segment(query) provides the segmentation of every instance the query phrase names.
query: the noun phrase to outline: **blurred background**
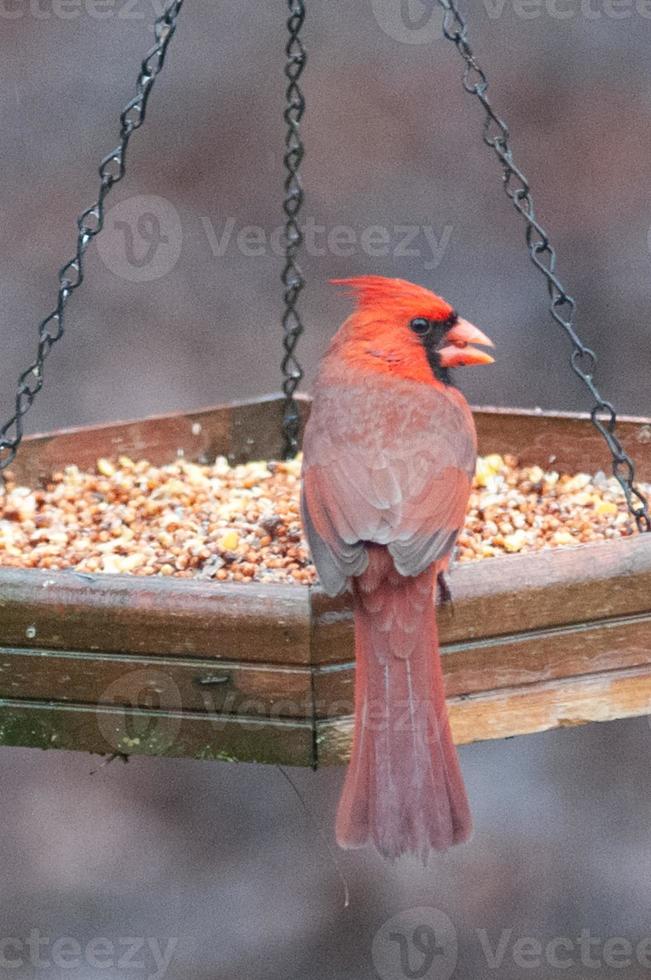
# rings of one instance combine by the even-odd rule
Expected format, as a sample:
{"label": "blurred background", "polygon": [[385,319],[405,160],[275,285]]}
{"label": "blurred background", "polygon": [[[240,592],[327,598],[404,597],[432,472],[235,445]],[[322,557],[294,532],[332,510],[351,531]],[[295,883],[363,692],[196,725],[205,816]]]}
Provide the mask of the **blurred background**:
{"label": "blurred background", "polygon": [[[276,768],[140,758],[100,768],[89,755],[1,751],[0,976],[13,977],[279,978],[293,980],[518,977],[647,977],[651,971],[649,791],[651,732],[646,718],[463,748],[460,752],[478,827],[473,842],[436,860],[428,870],[409,862],[390,867],[370,852],[338,856],[352,896],[346,911],[337,871],[291,789]],[[184,9],[145,124],[131,142],[127,177],[112,193],[106,231],[87,252],[87,280],[68,305],[67,334],[48,361],[47,382],[29,418],[29,432],[189,408],[264,394],[279,388],[284,57],[286,3],[257,0],[200,0]],[[590,407],[568,364],[568,344],[546,314],[546,291],[526,256],[522,224],[502,192],[498,163],[481,141],[481,109],[460,89],[461,59],[440,34],[441,18],[420,0],[340,0],[308,9],[304,180],[308,237],[302,260],[308,283],[301,305],[307,332],[299,348],[308,390],[319,355],[349,306],[327,283],[329,277],[373,272],[410,278],[437,289],[497,341],[497,365],[462,376],[461,384],[472,403],[576,410]],[[651,5],[641,0],[480,0],[466,10],[477,55],[488,72],[493,100],[511,127],[517,163],[530,178],[539,214],[560,254],[560,272],[578,301],[580,333],[600,353],[598,380],[621,412],[651,415],[649,326],[650,278]],[[75,216],[96,200],[98,160],[117,143],[117,114],[131,94],[161,0],[0,0],[1,119],[0,260],[1,319],[0,418],[11,415],[15,378],[34,356],[37,322],[55,306],[57,269],[75,253]],[[293,777],[330,838],[342,771],[298,772]],[[420,926],[446,940],[401,962],[394,937]],[[19,956],[9,940],[36,931],[42,958]]]}

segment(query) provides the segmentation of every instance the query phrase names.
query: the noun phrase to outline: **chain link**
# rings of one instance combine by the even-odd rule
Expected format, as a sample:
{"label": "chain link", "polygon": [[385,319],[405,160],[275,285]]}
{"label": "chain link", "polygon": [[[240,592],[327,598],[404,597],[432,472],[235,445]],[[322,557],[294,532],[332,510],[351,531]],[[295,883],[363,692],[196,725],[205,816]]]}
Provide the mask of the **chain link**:
{"label": "chain link", "polygon": [[595,403],[591,413],[592,422],[607,443],[613,459],[612,471],[624,492],[628,508],[640,531],[651,531],[651,519],[646,498],[635,483],[635,467],[615,433],[617,418],[613,406],[602,397],[593,380],[597,359],[595,353],[582,342],[574,327],[576,303],[567,292],[556,274],[556,253],[545,230],[536,218],[528,180],[513,162],[509,129],[496,113],[487,96],[488,83],[486,75],[477,62],[467,38],[466,23],[456,7],[456,0],[437,0],[444,12],[443,31],[445,38],[454,44],[465,63],[463,85],[465,91],[477,98],[485,111],[483,141],[495,152],[503,167],[504,190],[517,211],[526,222],[526,241],[531,260],[546,279],[550,298],[549,312],[558,325],[564,330],[572,345],[571,368],[588,389]]}
{"label": "chain link", "polygon": [[103,230],[105,215],[105,199],[113,187],[124,177],[126,155],[131,135],[144,123],[149,98],[156,79],[163,67],[168,46],[176,30],[176,21],[185,0],[170,0],[163,14],[156,19],[154,26],[155,43],[143,59],[136,84],[137,94],[127,103],[120,116],[120,141],[118,146],[102,160],[99,169],[101,183],[97,202],[83,212],[77,220],[77,246],[75,255],[58,273],[59,288],[56,308],[39,326],[39,340],[35,361],[19,376],[13,417],[0,429],[0,475],[14,460],[24,434],[23,419],[43,386],[45,362],[52,348],[63,337],[65,307],[72,293],[81,286],[84,278],[84,255],[89,244]]}
{"label": "chain link", "polygon": [[298,408],[294,395],[304,374],[295,353],[298,342],[304,328],[297,307],[299,296],[305,285],[303,274],[295,259],[303,242],[303,233],[299,223],[300,210],[305,199],[299,172],[304,155],[304,148],[300,131],[300,124],[305,111],[305,99],[299,83],[306,63],[306,54],[300,34],[305,18],[305,0],[288,0],[290,15],[287,22],[289,37],[285,50],[287,58],[285,73],[288,80],[284,118],[287,128],[284,159],[286,174],[284,185],[285,195],[283,206],[285,217],[285,263],[281,278],[284,286],[283,342],[284,354],[281,367],[284,379],[282,388],[285,395],[285,405],[283,423],[285,458],[292,458],[298,450],[299,420]]}

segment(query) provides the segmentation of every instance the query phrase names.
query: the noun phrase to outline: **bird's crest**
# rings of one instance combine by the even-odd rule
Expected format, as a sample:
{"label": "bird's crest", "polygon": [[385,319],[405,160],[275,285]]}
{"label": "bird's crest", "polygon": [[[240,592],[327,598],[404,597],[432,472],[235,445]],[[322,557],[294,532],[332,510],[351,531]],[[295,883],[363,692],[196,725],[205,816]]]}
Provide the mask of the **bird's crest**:
{"label": "bird's crest", "polygon": [[452,307],[443,299],[424,287],[404,280],[371,275],[329,280],[332,284],[344,287],[357,301],[357,308],[362,311],[380,309],[386,312],[407,313],[413,315],[425,316],[437,320],[446,318],[452,311]]}

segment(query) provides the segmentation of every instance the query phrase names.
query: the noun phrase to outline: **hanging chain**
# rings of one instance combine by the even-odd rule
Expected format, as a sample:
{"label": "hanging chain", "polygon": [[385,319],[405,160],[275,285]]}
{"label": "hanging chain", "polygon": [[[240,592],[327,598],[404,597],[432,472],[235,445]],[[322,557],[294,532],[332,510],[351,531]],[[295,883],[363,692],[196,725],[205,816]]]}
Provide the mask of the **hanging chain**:
{"label": "hanging chain", "polygon": [[614,475],[624,492],[628,508],[640,531],[651,531],[651,521],[647,499],[635,483],[635,466],[616,435],[617,416],[612,404],[602,397],[593,379],[597,361],[595,353],[582,342],[574,327],[575,301],[567,292],[556,274],[556,253],[545,230],[535,217],[534,205],[527,178],[513,162],[508,127],[497,115],[487,96],[488,82],[484,71],[478,64],[468,41],[466,25],[456,6],[456,0],[437,0],[444,11],[443,30],[444,37],[454,44],[465,63],[463,85],[466,92],[477,97],[486,113],[482,139],[495,152],[503,167],[503,179],[505,192],[526,223],[526,241],[531,260],[546,278],[550,299],[549,311],[552,317],[566,333],[572,345],[571,368],[588,389],[594,399],[591,418],[594,425],[604,438],[612,455]]}
{"label": "hanging chain", "polygon": [[39,325],[39,340],[35,361],[18,378],[14,415],[0,430],[0,475],[14,460],[24,434],[23,419],[43,385],[45,361],[54,345],[64,334],[64,313],[69,297],[82,284],[84,277],[84,255],[89,244],[103,229],[105,216],[105,200],[114,185],[124,178],[126,154],[131,135],[144,123],[148,101],[156,79],[163,67],[168,46],[176,30],[176,21],[185,0],[171,0],[162,15],[157,18],[154,25],[155,43],[142,62],[136,85],[138,94],[128,102],[120,116],[120,144],[102,160],[99,169],[101,181],[98,201],[83,212],[77,220],[77,247],[75,256],[58,273],[59,289],[56,309]]}
{"label": "hanging chain", "polygon": [[304,147],[300,132],[300,125],[305,109],[305,99],[299,84],[306,61],[306,53],[300,35],[305,19],[305,0],[288,0],[290,15],[287,23],[289,38],[286,47],[287,60],[284,72],[289,82],[286,91],[287,105],[284,114],[287,129],[285,145],[284,163],[287,173],[284,185],[285,195],[283,207],[286,218],[285,227],[285,265],[281,276],[284,287],[283,346],[285,353],[282,361],[283,385],[285,404],[283,423],[285,459],[293,457],[297,453],[300,418],[294,395],[304,374],[295,354],[297,344],[304,328],[297,307],[298,300],[305,283],[303,274],[295,259],[303,242],[303,233],[298,221],[304,197],[299,171],[304,155]]}

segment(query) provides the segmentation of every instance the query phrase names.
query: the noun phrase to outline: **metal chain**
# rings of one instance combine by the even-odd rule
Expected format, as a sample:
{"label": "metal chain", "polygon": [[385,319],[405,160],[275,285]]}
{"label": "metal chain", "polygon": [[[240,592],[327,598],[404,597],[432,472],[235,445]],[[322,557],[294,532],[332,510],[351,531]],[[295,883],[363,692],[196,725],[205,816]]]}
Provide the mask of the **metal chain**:
{"label": "metal chain", "polygon": [[574,327],[575,301],[568,293],[556,274],[556,253],[545,230],[535,217],[534,204],[527,178],[513,162],[508,127],[497,115],[487,96],[488,83],[486,75],[477,62],[467,38],[466,24],[456,6],[456,0],[437,0],[444,12],[443,31],[445,38],[454,44],[465,63],[463,85],[466,92],[477,97],[486,113],[482,140],[495,152],[503,167],[503,179],[505,192],[526,223],[526,241],[531,260],[546,278],[550,299],[549,311],[552,317],[566,333],[572,345],[571,367],[590,392],[595,402],[591,412],[592,421],[607,443],[613,459],[613,474],[624,492],[628,508],[640,531],[651,531],[651,518],[646,497],[635,484],[635,466],[615,433],[617,418],[613,405],[604,399],[594,383],[593,376],[597,361],[595,353],[582,342]]}
{"label": "metal chain", "polygon": [[306,61],[306,53],[300,35],[305,19],[305,0],[288,0],[290,15],[287,22],[289,37],[285,50],[287,58],[285,73],[289,83],[286,90],[287,105],[284,114],[287,130],[285,144],[284,164],[287,172],[284,184],[285,195],[283,206],[286,219],[284,244],[285,248],[285,265],[281,276],[284,287],[283,341],[284,355],[281,366],[284,379],[282,387],[285,397],[283,425],[285,458],[292,458],[297,453],[300,418],[294,395],[303,376],[303,372],[295,352],[300,337],[304,329],[297,307],[298,300],[306,281],[296,260],[304,236],[298,220],[304,197],[299,171],[304,155],[304,145],[301,138],[300,125],[305,109],[305,99],[299,84]]}
{"label": "metal chain", "polygon": [[39,325],[39,341],[35,360],[18,378],[14,415],[0,430],[0,475],[14,460],[24,434],[23,419],[43,385],[45,361],[54,345],[64,334],[64,311],[71,294],[82,284],[84,277],[84,255],[89,244],[103,229],[105,216],[105,200],[111,189],[125,176],[125,159],[131,135],[144,123],[149,98],[156,79],[163,67],[168,46],[176,30],[176,21],[185,0],[171,0],[162,15],[157,18],[154,25],[155,43],[142,62],[136,85],[138,94],[128,102],[120,116],[120,144],[102,160],[99,169],[101,182],[98,201],[83,212],[77,220],[77,247],[75,256],[58,273],[59,289],[56,309]]}

